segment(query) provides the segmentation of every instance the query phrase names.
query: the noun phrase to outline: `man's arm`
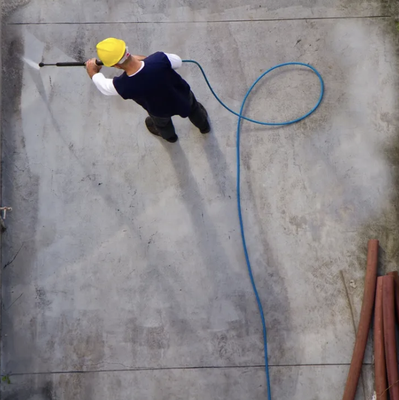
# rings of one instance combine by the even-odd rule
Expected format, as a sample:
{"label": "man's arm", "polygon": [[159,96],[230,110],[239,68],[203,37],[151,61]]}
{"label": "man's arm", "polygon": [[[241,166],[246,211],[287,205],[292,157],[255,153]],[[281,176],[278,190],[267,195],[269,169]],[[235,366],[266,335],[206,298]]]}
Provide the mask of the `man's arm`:
{"label": "man's arm", "polygon": [[166,55],[170,62],[172,69],[176,70],[182,66],[182,59],[178,56],[175,54],[163,53]]}
{"label": "man's arm", "polygon": [[102,66],[98,66],[96,63],[96,59],[91,59],[86,62],[86,69],[89,76],[93,81],[99,91],[103,94],[108,96],[117,95],[118,94],[113,84],[113,80],[105,78],[105,77],[100,71]]}
{"label": "man's arm", "polygon": [[109,96],[113,96],[118,95],[118,92],[117,92],[113,83],[113,79],[107,79],[102,73],[98,73],[94,75],[92,79],[98,90],[103,94]]}
{"label": "man's arm", "polygon": [[85,63],[87,72],[90,78],[92,79],[95,74],[99,73],[102,67],[101,65],[97,65],[96,62],[97,61],[95,58],[91,58],[93,59],[90,59]]}

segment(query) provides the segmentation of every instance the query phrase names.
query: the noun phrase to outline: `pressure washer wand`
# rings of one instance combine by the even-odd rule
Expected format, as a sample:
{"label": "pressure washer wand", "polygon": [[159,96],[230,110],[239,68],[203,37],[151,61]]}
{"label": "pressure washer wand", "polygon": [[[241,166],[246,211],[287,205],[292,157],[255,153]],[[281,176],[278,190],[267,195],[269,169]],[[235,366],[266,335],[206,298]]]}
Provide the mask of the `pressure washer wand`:
{"label": "pressure washer wand", "polygon": [[[81,66],[85,66],[85,63],[83,62],[61,62],[50,64],[46,64],[42,62],[40,64],[39,62],[39,67],[49,66],[64,67],[72,67]],[[96,60],[96,64],[100,66],[104,64],[100,61]]]}

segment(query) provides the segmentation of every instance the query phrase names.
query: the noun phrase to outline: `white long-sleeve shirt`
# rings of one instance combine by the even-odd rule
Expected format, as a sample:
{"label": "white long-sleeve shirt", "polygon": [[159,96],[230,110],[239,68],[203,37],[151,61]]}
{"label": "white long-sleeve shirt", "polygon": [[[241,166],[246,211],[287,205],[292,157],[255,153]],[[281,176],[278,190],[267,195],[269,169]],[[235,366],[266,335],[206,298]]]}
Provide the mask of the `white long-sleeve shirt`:
{"label": "white long-sleeve shirt", "polygon": [[[106,77],[102,73],[98,73],[93,75],[92,79],[94,83],[100,92],[105,95],[110,96],[119,95],[115,88],[113,83],[113,79],[104,78]],[[182,66],[182,59],[178,56],[174,54],[165,53],[171,64],[172,69],[176,70]],[[133,76],[140,72],[145,66],[145,61],[141,61],[141,65],[140,69],[133,74],[128,76]]]}

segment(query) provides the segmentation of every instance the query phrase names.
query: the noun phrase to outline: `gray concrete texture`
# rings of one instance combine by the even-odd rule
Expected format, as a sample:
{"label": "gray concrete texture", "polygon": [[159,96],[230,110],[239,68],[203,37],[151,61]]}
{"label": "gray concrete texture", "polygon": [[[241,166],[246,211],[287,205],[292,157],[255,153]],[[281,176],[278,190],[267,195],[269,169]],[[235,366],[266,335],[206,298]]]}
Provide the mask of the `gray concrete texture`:
{"label": "gray concrete texture", "polygon": [[[388,4],[370,1],[319,0],[307,1],[208,1],[136,2],[58,1],[50,6],[44,0],[5,2],[3,32],[3,203],[13,207],[3,239],[3,268],[2,374],[11,373],[11,385],[2,384],[3,400],[98,399],[266,399],[261,325],[242,250],[235,201],[235,119],[214,100],[195,65],[184,65],[181,72],[209,112],[213,131],[204,137],[186,120],[174,118],[180,141],[173,146],[154,137],[144,129],[145,112],[133,103],[100,95],[82,68],[45,68],[38,71],[19,61],[21,57],[47,62],[81,60],[95,56],[95,43],[108,36],[124,37],[133,53],[147,55],[159,49],[201,62],[217,92],[236,111],[250,83],[265,69],[287,60],[311,63],[322,73],[327,88],[321,108],[304,122],[279,129],[242,124],[242,201],[249,251],[267,321],[273,398],[280,400],[332,400],[341,397],[348,371],[363,294],[367,239],[375,237],[381,241],[381,271],[396,269],[399,249],[398,180],[399,147],[398,90],[398,37]],[[269,121],[290,119],[308,110],[318,99],[319,83],[314,74],[299,67],[274,72],[256,91],[246,107],[247,115]],[[373,392],[372,352],[370,343],[357,399],[371,399]],[[108,68],[104,73],[111,77],[117,72]]]}

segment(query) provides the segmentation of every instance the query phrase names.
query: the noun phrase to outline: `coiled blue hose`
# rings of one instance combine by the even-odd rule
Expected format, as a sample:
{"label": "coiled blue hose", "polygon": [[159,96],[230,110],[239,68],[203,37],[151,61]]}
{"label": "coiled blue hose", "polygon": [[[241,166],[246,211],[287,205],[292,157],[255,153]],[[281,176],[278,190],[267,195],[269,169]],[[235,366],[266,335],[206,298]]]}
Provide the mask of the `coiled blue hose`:
{"label": "coiled blue hose", "polygon": [[[260,75],[254,82],[248,90],[241,105],[239,113],[237,113],[225,105],[216,94],[213,89],[201,65],[196,60],[183,60],[183,62],[196,64],[202,73],[209,88],[216,99],[220,104],[230,112],[238,117],[236,136],[237,177],[237,204],[241,235],[244,252],[249,275],[257,303],[261,319],[263,331],[265,367],[267,386],[267,394],[268,400],[271,400],[271,396],[270,377],[268,359],[267,332],[266,323],[262,305],[253,275],[246,243],[244,227],[241,208],[240,183],[240,140],[241,122],[243,119],[260,125],[273,126],[281,126],[293,124],[304,119],[314,112],[319,106],[322,100],[324,93],[324,83],[320,73],[311,65],[299,62],[293,62],[283,63],[275,66]],[[275,69],[291,65],[302,66],[310,69],[316,74],[319,79],[321,88],[319,98],[316,104],[311,110],[301,117],[285,122],[270,123],[256,120],[243,116],[243,110],[248,97],[255,86],[263,77]]]}

